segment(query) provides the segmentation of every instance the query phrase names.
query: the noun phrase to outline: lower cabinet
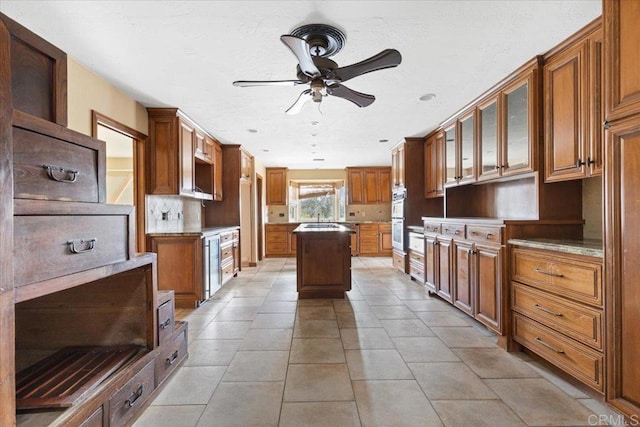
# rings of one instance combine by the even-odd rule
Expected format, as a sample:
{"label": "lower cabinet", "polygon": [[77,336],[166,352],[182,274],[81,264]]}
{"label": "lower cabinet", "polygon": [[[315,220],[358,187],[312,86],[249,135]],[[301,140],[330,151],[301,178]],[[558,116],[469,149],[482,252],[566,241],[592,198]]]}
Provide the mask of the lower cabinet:
{"label": "lower cabinet", "polygon": [[[407,256],[408,256],[409,275],[420,284],[425,284],[425,244],[424,235],[419,233],[409,232],[408,235],[409,239]],[[402,258],[403,266],[402,272],[404,270],[404,257]],[[394,261],[396,252],[394,249]]]}
{"label": "lower cabinet", "polygon": [[266,241],[265,254],[266,257],[292,257],[296,255],[296,238],[292,231],[300,224],[296,223],[290,224],[265,224],[265,243]]}
{"label": "lower cabinet", "polygon": [[368,256],[392,256],[393,249],[391,229],[392,229],[391,223],[384,223],[362,223],[358,225],[359,229],[359,255]]}

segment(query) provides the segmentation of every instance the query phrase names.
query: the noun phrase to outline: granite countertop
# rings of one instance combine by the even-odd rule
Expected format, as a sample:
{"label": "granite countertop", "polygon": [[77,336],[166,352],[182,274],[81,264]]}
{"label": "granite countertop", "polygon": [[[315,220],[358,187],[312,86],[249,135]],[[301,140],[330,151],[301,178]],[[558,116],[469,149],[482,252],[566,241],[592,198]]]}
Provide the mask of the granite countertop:
{"label": "granite countertop", "polygon": [[339,223],[302,223],[292,232],[296,233],[319,232],[341,232],[354,233],[354,230],[348,226],[342,225]]}
{"label": "granite countertop", "polygon": [[[359,224],[380,223],[390,223],[391,219],[386,220],[382,220],[378,221],[377,220],[365,221],[355,221],[357,220],[349,221],[342,221],[330,222],[337,224],[346,224],[355,225]],[[308,222],[291,221],[287,222],[270,222],[265,225],[283,225],[298,224],[313,223],[317,223],[314,221]]]}
{"label": "granite countertop", "polygon": [[153,237],[174,236],[198,236],[213,235],[218,234],[225,231],[232,230],[238,230],[240,226],[220,226],[218,227],[196,228],[189,228],[181,230],[171,231],[159,231],[148,233],[147,232],[147,236]]}
{"label": "granite countertop", "polygon": [[406,227],[410,232],[423,233],[424,233],[424,225],[407,225],[407,227]]}
{"label": "granite countertop", "polygon": [[572,254],[603,258],[603,241],[594,239],[576,240],[550,239],[536,238],[529,239],[509,239],[508,244],[538,249],[550,250]]}

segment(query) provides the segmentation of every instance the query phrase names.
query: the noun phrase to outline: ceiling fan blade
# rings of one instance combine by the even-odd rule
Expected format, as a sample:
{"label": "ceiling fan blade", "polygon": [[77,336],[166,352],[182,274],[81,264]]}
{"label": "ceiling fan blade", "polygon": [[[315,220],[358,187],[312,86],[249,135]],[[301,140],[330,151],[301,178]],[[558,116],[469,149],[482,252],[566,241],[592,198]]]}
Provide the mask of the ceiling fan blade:
{"label": "ceiling fan blade", "polygon": [[304,82],[297,80],[274,80],[272,81],[234,81],[233,84],[235,86],[242,87],[265,86],[295,86],[300,84],[304,84]]}
{"label": "ceiling fan blade", "polygon": [[288,46],[295,56],[297,57],[301,71],[306,75],[314,78],[320,76],[320,71],[316,66],[313,61],[311,54],[309,50],[309,46],[305,40],[299,37],[288,35],[282,35],[280,38],[283,43]]}
{"label": "ceiling fan blade", "polygon": [[344,82],[350,79],[366,73],[378,70],[395,67],[401,63],[402,58],[400,52],[394,49],[386,49],[376,55],[357,63],[347,66],[338,68],[332,71],[328,78],[331,79],[335,79]]}
{"label": "ceiling fan blade", "polygon": [[305,103],[311,99],[312,99],[311,94],[311,90],[307,89],[300,94],[298,98],[291,107],[288,108],[285,112],[290,115],[301,113],[300,112]]}
{"label": "ceiling fan blade", "polygon": [[340,97],[352,102],[359,107],[366,107],[372,104],[375,100],[375,96],[358,92],[350,89],[345,86],[338,84],[327,87],[327,93],[330,95]]}

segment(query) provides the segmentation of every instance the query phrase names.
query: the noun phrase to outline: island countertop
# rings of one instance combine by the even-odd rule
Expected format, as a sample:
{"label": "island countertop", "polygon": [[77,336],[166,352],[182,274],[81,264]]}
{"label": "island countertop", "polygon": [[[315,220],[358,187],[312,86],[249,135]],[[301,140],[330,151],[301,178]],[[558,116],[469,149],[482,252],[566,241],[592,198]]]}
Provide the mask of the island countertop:
{"label": "island countertop", "polygon": [[302,223],[292,232],[295,233],[321,232],[335,232],[356,233],[351,227],[346,226],[336,223]]}

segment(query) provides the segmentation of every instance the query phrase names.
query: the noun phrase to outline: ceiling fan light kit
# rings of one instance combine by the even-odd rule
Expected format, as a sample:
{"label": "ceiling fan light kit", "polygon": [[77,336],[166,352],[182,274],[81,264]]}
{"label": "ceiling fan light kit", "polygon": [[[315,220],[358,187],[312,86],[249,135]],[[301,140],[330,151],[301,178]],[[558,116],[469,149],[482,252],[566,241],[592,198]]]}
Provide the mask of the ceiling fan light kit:
{"label": "ceiling fan light kit", "polygon": [[367,107],[375,101],[375,96],[354,91],[341,84],[353,78],[366,73],[383,69],[395,67],[401,63],[402,58],[400,53],[394,49],[387,49],[369,58],[355,64],[339,68],[337,63],[328,58],[341,50],[346,40],[345,33],[334,27],[323,24],[310,24],[296,28],[288,35],[283,35],[279,38],[292,52],[298,60],[297,71],[298,80],[248,81],[235,81],[232,85],[241,87],[264,86],[294,86],[304,84],[309,84],[310,88],[303,91],[293,105],[286,110],[286,114],[298,114],[309,100],[320,103],[323,97],[330,96],[339,97],[350,101],[360,107]]}

